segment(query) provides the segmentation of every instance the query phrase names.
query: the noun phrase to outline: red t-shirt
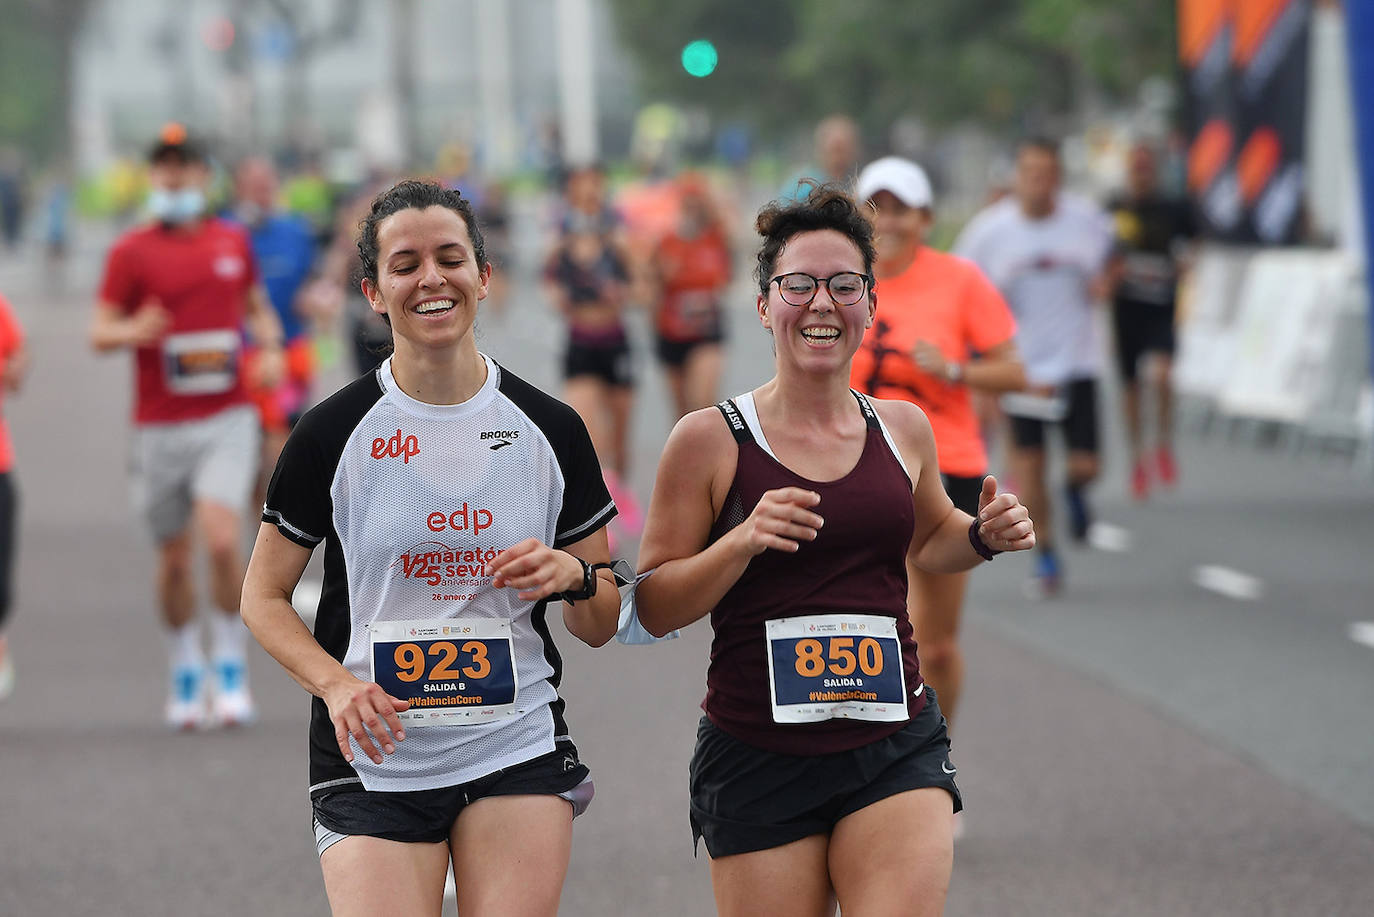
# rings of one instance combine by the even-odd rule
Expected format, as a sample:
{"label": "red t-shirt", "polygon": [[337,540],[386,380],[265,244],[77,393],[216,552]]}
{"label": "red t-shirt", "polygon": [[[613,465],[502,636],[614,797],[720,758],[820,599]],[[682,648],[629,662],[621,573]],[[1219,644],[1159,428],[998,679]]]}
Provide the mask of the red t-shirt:
{"label": "red t-shirt", "polygon": [[126,232],[115,244],[108,257],[99,297],[128,315],[152,298],[173,316],[170,328],[157,345],[136,348],[135,423],[169,423],[203,418],[249,400],[242,377],[242,325],[247,293],[260,279],[248,237],[239,226],[211,217],[189,232],[155,225]]}
{"label": "red t-shirt", "polygon": [[973,354],[985,352],[1014,338],[1015,321],[1002,296],[973,262],[922,245],[913,261],[901,275],[882,279],[874,286],[878,299],[877,315],[852,363],[851,386],[874,397],[912,401],[922,408],[932,424],[942,473],[971,478],[987,471],[986,451],[967,386],[948,382],[921,370],[914,361],[913,349],[921,339],[935,344],[947,360],[963,363]]}
{"label": "red t-shirt", "polygon": [[675,232],[664,237],[659,243],[655,259],[663,284],[663,293],[656,321],[659,336],[672,341],[693,341],[719,334],[720,296],[730,279],[731,262],[729,249],[720,233],[710,230],[688,240]]}
{"label": "red t-shirt", "polygon": [[[8,302],[4,297],[0,295],[0,375],[9,360],[22,344],[24,339],[23,331],[13,314]],[[7,423],[0,414],[0,473],[9,472],[13,465],[13,451]],[[3,397],[4,386],[0,386],[0,397]]]}

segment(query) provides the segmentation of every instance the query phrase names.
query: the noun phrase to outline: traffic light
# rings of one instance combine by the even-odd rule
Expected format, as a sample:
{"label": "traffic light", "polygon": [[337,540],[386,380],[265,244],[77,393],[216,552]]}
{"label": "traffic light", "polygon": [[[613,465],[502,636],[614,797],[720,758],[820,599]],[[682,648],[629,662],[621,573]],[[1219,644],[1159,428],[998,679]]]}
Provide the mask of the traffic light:
{"label": "traffic light", "polygon": [[710,75],[716,68],[718,61],[717,49],[711,41],[704,39],[699,39],[689,42],[683,49],[681,55],[682,66],[687,73],[694,77],[703,78]]}

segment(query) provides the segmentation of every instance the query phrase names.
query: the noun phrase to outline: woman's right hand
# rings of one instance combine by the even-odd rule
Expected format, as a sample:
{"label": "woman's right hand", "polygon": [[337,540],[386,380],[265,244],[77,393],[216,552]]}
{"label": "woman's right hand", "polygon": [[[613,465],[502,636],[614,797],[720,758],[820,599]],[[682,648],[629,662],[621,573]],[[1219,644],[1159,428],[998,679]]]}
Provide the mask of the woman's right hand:
{"label": "woman's right hand", "polygon": [[350,743],[350,735],[361,751],[378,765],[383,761],[382,753],[377,750],[378,743],[387,756],[395,752],[394,742],[404,741],[405,734],[397,713],[408,709],[409,702],[389,695],[376,683],[366,682],[349,675],[347,679],[330,688],[323,696],[335,729],[336,740],[346,761],[352,763],[354,756]]}
{"label": "woman's right hand", "polygon": [[791,553],[798,551],[801,541],[814,541],[823,523],[823,518],[808,508],[819,505],[820,495],[812,491],[796,487],[786,487],[765,492],[748,518],[734,530],[735,536],[742,541],[744,548],[753,557],[770,548]]}

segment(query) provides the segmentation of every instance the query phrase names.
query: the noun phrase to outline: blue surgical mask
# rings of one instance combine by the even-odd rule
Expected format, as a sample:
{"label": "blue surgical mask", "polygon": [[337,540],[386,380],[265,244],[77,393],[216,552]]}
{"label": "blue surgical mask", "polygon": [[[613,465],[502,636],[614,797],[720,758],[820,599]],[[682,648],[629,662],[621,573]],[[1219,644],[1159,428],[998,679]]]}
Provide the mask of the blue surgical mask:
{"label": "blue surgical mask", "polygon": [[150,191],[147,201],[147,207],[151,214],[161,222],[176,225],[184,224],[200,216],[205,208],[205,197],[203,192],[196,188],[185,188],[175,191],[155,188]]}

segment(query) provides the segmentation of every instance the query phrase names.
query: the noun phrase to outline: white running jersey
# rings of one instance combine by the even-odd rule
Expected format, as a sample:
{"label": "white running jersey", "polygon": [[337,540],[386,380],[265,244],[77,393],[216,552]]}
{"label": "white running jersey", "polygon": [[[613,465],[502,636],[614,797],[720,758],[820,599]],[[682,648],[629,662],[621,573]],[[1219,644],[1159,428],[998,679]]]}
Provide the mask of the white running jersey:
{"label": "white running jersey", "polygon": [[1114,229],[1107,215],[1090,200],[1061,193],[1050,216],[1036,221],[1026,216],[1011,196],[979,212],[959,236],[952,251],[976,262],[999,289],[1016,316],[1016,341],[1031,384],[1059,385],[1076,378],[1096,377],[1101,371],[1104,341],[1102,319],[1091,297],[1090,284],[1103,269],[1114,244]]}
{"label": "white running jersey", "polygon": [[389,358],[376,372],[356,380],[307,413],[290,435],[269,486],[263,518],[291,541],[309,548],[325,543],[325,578],[314,633],[319,643],[357,677],[371,681],[371,629],[377,622],[482,618],[509,622],[517,682],[515,703],[508,715],[472,724],[408,729],[406,739],[379,765],[357,753],[351,765],[340,755],[324,701],[312,700],[311,794],[353,789],[410,791],[458,785],[554,750],[555,740],[567,735],[558,694],[562,663],[545,620],[547,602],[521,601],[513,588],[495,589],[486,565],[497,552],[531,536],[557,548],[574,543],[607,523],[616,514],[585,425],[572,409],[484,358],[488,378],[472,399],[457,405],[430,405],[410,398],[396,386]]}

